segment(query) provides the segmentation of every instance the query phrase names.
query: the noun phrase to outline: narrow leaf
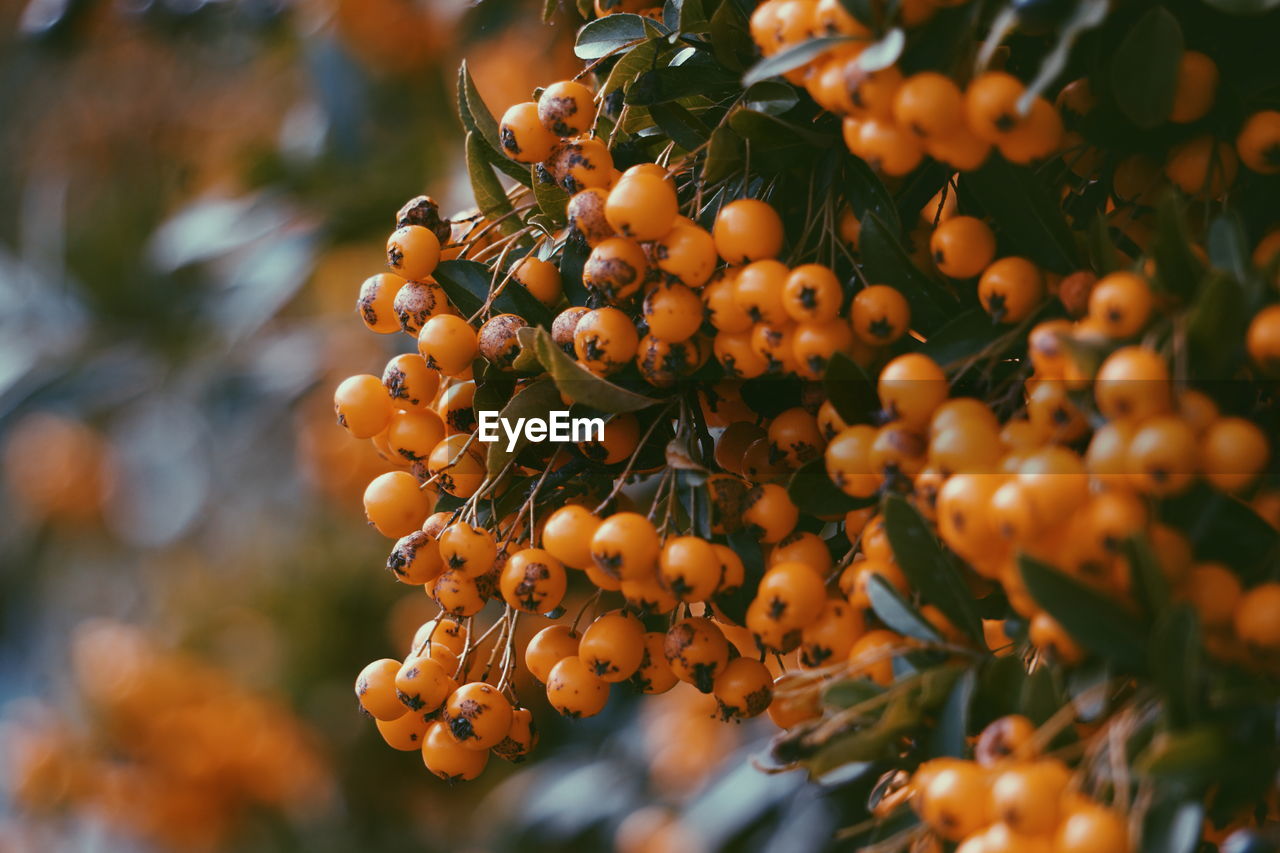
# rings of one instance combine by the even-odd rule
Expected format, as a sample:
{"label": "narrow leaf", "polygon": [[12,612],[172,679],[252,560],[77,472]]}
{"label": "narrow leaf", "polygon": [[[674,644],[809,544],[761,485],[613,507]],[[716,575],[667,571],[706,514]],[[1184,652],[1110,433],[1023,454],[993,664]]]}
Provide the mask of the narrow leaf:
{"label": "narrow leaf", "polygon": [[[513,423],[522,418],[546,418],[549,412],[564,407],[559,393],[551,379],[543,379],[533,383],[516,394],[501,410],[500,417]],[[529,444],[522,430],[513,447],[509,448],[509,439],[504,435],[499,435],[498,440],[488,445],[487,460],[487,471],[490,476],[496,476],[517,455]]]}
{"label": "narrow leaf", "polygon": [[868,582],[867,591],[873,611],[890,629],[900,634],[930,643],[939,643],[944,640],[933,627],[910,602],[903,598],[899,591],[877,574],[872,574]]}
{"label": "narrow leaf", "polygon": [[1111,598],[1085,585],[1050,566],[1026,555],[1020,555],[1019,562],[1024,580],[1032,597],[1081,647],[1130,671],[1142,671],[1145,667],[1145,644],[1142,628],[1133,617]]}
{"label": "narrow leaf", "polygon": [[757,82],[782,75],[812,61],[838,45],[851,43],[857,39],[849,36],[826,36],[808,40],[787,48],[772,56],[762,60],[750,69],[743,77],[743,86],[748,87]]}
{"label": "narrow leaf", "polygon": [[576,56],[581,59],[599,59],[633,42],[638,42],[646,38],[648,31],[645,18],[639,15],[627,13],[616,13],[589,22],[579,31],[574,51]]}
{"label": "narrow leaf", "polygon": [[974,607],[973,600],[957,565],[946,553],[917,509],[899,495],[889,495],[885,500],[883,510],[886,531],[895,557],[907,578],[922,600],[937,606],[954,625],[978,643],[984,642],[981,621]]}
{"label": "narrow leaf", "polygon": [[844,421],[849,424],[870,422],[880,407],[879,400],[875,385],[863,368],[843,353],[836,352],[828,362],[823,379],[824,392]]}
{"label": "narrow leaf", "polygon": [[887,284],[896,288],[906,297],[911,310],[912,326],[926,336],[937,330],[957,311],[958,302],[943,286],[933,281],[916,266],[889,226],[874,213],[869,212],[862,221],[859,244],[865,272],[870,282]]}
{"label": "narrow leaf", "polygon": [[[488,219],[495,220],[513,211],[513,207],[500,182],[493,172],[489,155],[484,142],[476,132],[472,131],[467,134],[465,142],[466,163],[473,194],[478,208]],[[498,227],[505,233],[512,233],[520,224],[511,216]]]}
{"label": "narrow leaf", "polygon": [[1158,5],[1139,18],[1120,43],[1111,59],[1109,81],[1113,96],[1121,110],[1139,128],[1152,128],[1164,123],[1172,110],[1178,75],[1178,65],[1184,49],[1183,33],[1177,19],[1164,7]]}
{"label": "narrow leaf", "polygon": [[795,471],[788,484],[788,493],[792,501],[802,512],[817,516],[831,516],[874,505],[876,497],[861,499],[847,495],[834,485],[826,471],[824,459],[820,457],[805,464]]}
{"label": "narrow leaf", "polygon": [[570,358],[553,342],[549,333],[544,328],[536,331],[535,346],[539,359],[555,381],[557,388],[573,401],[606,413],[618,413],[642,410],[660,401],[622,388],[594,374]]}
{"label": "narrow leaf", "polygon": [[982,208],[995,220],[998,230],[1014,254],[1022,255],[1055,272],[1066,274],[1076,271],[1080,266],[1078,248],[1057,200],[1037,173],[1026,167],[1013,165],[1001,157],[991,156],[979,170],[964,173],[960,179],[961,186],[973,195]]}

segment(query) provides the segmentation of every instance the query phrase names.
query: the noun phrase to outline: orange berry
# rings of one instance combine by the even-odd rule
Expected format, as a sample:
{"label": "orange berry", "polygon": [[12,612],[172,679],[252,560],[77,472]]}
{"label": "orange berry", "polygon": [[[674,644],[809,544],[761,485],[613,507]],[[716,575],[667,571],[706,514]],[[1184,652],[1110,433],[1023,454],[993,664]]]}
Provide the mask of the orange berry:
{"label": "orange berry", "polygon": [[915,74],[905,79],[894,95],[892,109],[894,122],[909,129],[920,138],[945,137],[963,124],[963,96],[956,84],[948,76],[935,72],[928,71]]}
{"label": "orange berry", "polygon": [[772,483],[765,483],[753,487],[744,498],[742,516],[743,524],[762,542],[768,544],[777,543],[793,530],[799,518],[799,511],[783,487]]}
{"label": "orange berry", "polygon": [[612,515],[602,521],[591,538],[591,553],[595,566],[609,576],[624,580],[641,580],[650,579],[654,576],[661,547],[655,527],[645,516],[631,512],[621,512]]}
{"label": "orange berry", "polygon": [[566,657],[578,655],[580,635],[574,634],[569,625],[553,624],[541,630],[531,638],[525,648],[524,657],[526,667],[539,681],[546,683],[555,664]]}
{"label": "orange berry", "polygon": [[848,654],[849,676],[855,678],[862,677],[882,686],[887,686],[893,683],[893,648],[901,643],[902,638],[890,630],[876,629],[867,632],[855,641]]}
{"label": "orange berry", "polygon": [[562,715],[572,718],[583,718],[593,716],[603,710],[608,701],[609,683],[596,676],[584,661],[575,654],[560,660],[553,666],[546,683],[548,702]]}
{"label": "orange berry", "polygon": [[581,83],[566,80],[553,83],[545,88],[540,95],[537,104],[537,117],[543,127],[558,137],[564,138],[586,133],[594,123],[595,117],[592,91]]}
{"label": "orange berry", "polygon": [[[781,265],[767,268],[772,272],[786,275],[781,294],[781,304],[786,316],[797,322],[825,322],[837,319],[843,298],[843,292],[839,281],[829,268],[820,264],[805,264],[785,273],[778,269]],[[751,315],[756,321],[778,322],[781,318],[772,313],[766,316],[762,312],[759,316]],[[776,291],[771,280],[770,293]],[[768,304],[771,308],[773,303],[769,300]]]}
{"label": "orange berry", "polygon": [[646,632],[644,636],[644,651],[639,666],[629,680],[631,685],[640,692],[646,694],[658,694],[667,692],[675,686],[679,681],[665,658],[665,647],[666,635],[661,632]]}
{"label": "orange berry", "polygon": [[900,291],[888,285],[869,285],[854,296],[851,307],[851,323],[854,333],[865,343],[871,346],[887,346],[902,337],[909,329],[911,316],[908,303]]}
{"label": "orange berry", "polygon": [[1018,257],[1006,257],[991,263],[982,274],[978,286],[978,297],[987,313],[998,323],[1014,324],[1026,319],[1044,298],[1044,281],[1039,269],[1028,260]]}
{"label": "orange berry", "polygon": [[926,428],[933,413],[947,398],[949,391],[947,379],[941,368],[929,356],[919,353],[909,353],[895,358],[883,368],[878,379],[878,392],[882,408],[895,420],[910,429],[922,430]]}
{"label": "orange berry", "polygon": [[440,707],[458,687],[457,683],[441,663],[429,657],[414,657],[405,661],[395,675],[395,687],[398,699],[420,719],[430,714]]}
{"label": "orange berry", "polygon": [[754,199],[740,199],[724,205],[717,215],[712,233],[716,248],[721,258],[731,265],[744,264],[763,259],[776,257],[781,249],[784,233],[781,219],[775,210],[765,202]]}
{"label": "orange berry", "polygon": [[989,266],[994,258],[996,249],[995,236],[983,220],[968,216],[956,216],[938,225],[930,237],[930,250],[934,263],[943,274],[956,279],[970,278],[978,275]]}
{"label": "orange berry", "polygon": [[1241,161],[1248,168],[1261,174],[1272,175],[1280,173],[1280,110],[1261,110],[1250,115],[1242,127],[1236,140],[1236,150]]}
{"label": "orange berry", "polygon": [[564,567],[554,556],[541,549],[527,548],[518,551],[509,558],[500,575],[499,588],[506,603],[517,610],[532,613],[547,613],[559,607],[567,589],[567,579]]}
{"label": "orange berry", "polygon": [[1170,152],[1165,165],[1165,174],[1172,183],[1190,196],[1201,199],[1218,197],[1233,184],[1237,174],[1238,162],[1234,148],[1226,142],[1218,142],[1210,135],[1202,135],[1175,146]]}
{"label": "orange berry", "polygon": [[692,684],[703,693],[711,693],[716,678],[725,668],[729,661],[729,645],[722,631],[710,620],[703,618],[689,618],[677,623],[667,632],[664,642],[664,654],[673,672],[680,680]]}
{"label": "orange berry", "polygon": [[381,334],[388,334],[402,330],[393,307],[396,295],[406,282],[400,276],[389,273],[381,273],[368,278],[362,283],[357,301],[357,310],[366,326],[372,331]]}
{"label": "orange berry", "polygon": [[609,192],[605,208],[606,218],[613,230],[624,237],[639,241],[651,241],[660,239],[672,229],[678,214],[678,202],[674,186],[664,178],[648,174],[636,174],[620,180]]}
{"label": "orange berry", "polygon": [[767,667],[756,659],[739,657],[729,661],[714,680],[713,691],[721,719],[726,721],[746,719],[757,716],[767,710],[773,698],[773,680]]}
{"label": "orange berry", "polygon": [[965,115],[968,128],[980,138],[992,143],[997,143],[1021,124],[1023,120],[1017,110],[1017,104],[1024,91],[1023,84],[1013,76],[1001,71],[989,71],[980,75],[971,82],[965,92]]}
{"label": "orange berry", "polygon": [[338,423],[347,429],[355,438],[371,438],[384,430],[390,421],[393,411],[392,400],[386,388],[378,377],[366,374],[349,377],[339,384],[334,393],[334,405]]}
{"label": "orange berry", "polygon": [[364,493],[363,500],[367,520],[379,533],[390,538],[398,539],[418,529],[431,512],[433,503],[430,493],[421,489],[417,478],[404,471],[393,471],[380,475],[370,482]]}
{"label": "orange berry", "polygon": [[1208,113],[1214,104],[1219,80],[1219,73],[1216,63],[1205,54],[1195,51],[1185,51],[1179,60],[1173,105],[1169,117],[1170,122],[1185,124],[1196,121]]}
{"label": "orange berry", "polygon": [[441,720],[429,724],[422,742],[422,755],[425,766],[435,775],[447,781],[468,781],[477,778],[482,772],[487,763],[489,755],[488,751],[473,749],[458,743],[451,735],[447,726]]}
{"label": "orange berry", "polygon": [[1257,586],[1245,593],[1235,612],[1234,623],[1236,634],[1241,641],[1262,652],[1273,653],[1280,648],[1280,583],[1267,582]]}
{"label": "orange berry", "polygon": [[388,264],[391,270],[402,278],[411,281],[423,281],[433,273],[440,259],[441,248],[438,237],[429,229],[416,225],[408,225],[396,229],[388,238],[386,249]]}
{"label": "orange berry", "polygon": [[538,104],[530,101],[512,105],[502,116],[499,127],[499,138],[504,155],[518,162],[532,164],[547,160],[558,141],[557,135],[543,125],[539,117]]}
{"label": "orange berry", "polygon": [[397,696],[395,682],[402,663],[393,659],[381,659],[369,663],[358,676],[355,683],[355,692],[361,708],[374,719],[388,721],[395,720],[404,715],[408,709]]}
{"label": "orange berry", "polygon": [[639,337],[632,320],[623,312],[613,307],[603,307],[590,310],[580,318],[574,332],[574,346],[578,359],[593,372],[602,375],[608,375],[621,369],[634,359],[639,343]]}

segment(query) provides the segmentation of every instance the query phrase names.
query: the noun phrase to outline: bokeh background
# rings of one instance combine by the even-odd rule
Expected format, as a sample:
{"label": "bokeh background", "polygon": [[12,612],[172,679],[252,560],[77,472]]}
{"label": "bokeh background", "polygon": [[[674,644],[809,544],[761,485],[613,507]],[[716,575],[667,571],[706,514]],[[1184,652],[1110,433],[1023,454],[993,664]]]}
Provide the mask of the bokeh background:
{"label": "bokeh background", "polygon": [[545,712],[538,758],[517,768],[494,762],[479,783],[450,787],[428,775],[416,754],[391,752],[357,711],[350,684],[369,659],[403,655],[417,626],[434,613],[423,593],[395,583],[383,569],[388,544],[362,523],[362,486],[383,468],[368,443],[351,440],[332,420],[331,389],[347,373],[375,372],[403,342],[368,335],[353,312],[359,282],[383,267],[382,244],[402,201],[427,191],[452,212],[469,206],[453,99],[457,65],[465,58],[483,96],[496,111],[573,71],[574,10],[560,9],[549,27],[529,0],[26,0],[0,2],[0,850],[678,850],[819,847],[832,833],[840,798],[750,766],[768,727],[714,724],[705,697],[683,689],[642,704],[618,697],[600,718],[566,725]]}

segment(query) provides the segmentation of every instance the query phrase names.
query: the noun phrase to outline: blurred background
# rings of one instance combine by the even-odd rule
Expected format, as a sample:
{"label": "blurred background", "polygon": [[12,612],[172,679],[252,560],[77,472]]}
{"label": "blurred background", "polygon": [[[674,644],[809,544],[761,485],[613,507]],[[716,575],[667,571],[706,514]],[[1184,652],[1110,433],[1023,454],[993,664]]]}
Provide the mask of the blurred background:
{"label": "blurred background", "polygon": [[383,569],[388,543],[364,526],[359,496],[381,461],[333,422],[331,389],[346,374],[376,371],[403,342],[367,334],[352,310],[361,280],[383,268],[383,240],[402,201],[427,191],[452,212],[469,206],[453,97],[458,62],[465,58],[488,104],[498,112],[544,83],[571,74],[575,11],[562,8],[550,27],[526,0],[109,0],[0,0],[0,850],[554,850],[558,849],[685,850],[819,844],[831,834],[836,804],[793,778],[760,774],[747,761],[768,727],[714,724],[704,696],[679,690],[641,705],[619,696],[601,717],[569,725],[536,708],[543,739],[534,761],[516,768],[495,761],[479,782],[452,788],[428,775],[418,755],[388,750],[350,692],[354,676],[369,659],[404,655],[415,628],[435,611],[420,590],[397,585]]}

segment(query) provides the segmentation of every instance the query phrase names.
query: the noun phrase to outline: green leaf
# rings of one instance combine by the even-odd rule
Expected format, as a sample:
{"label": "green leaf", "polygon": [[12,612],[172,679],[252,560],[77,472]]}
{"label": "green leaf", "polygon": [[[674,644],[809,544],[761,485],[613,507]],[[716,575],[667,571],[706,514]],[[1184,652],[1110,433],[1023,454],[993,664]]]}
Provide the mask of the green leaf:
{"label": "green leaf", "polygon": [[825,706],[840,709],[852,707],[872,699],[883,694],[887,689],[865,678],[842,679],[829,683],[823,690],[822,701]]}
{"label": "green leaf", "polygon": [[906,43],[905,34],[901,28],[895,27],[886,32],[878,41],[866,47],[858,56],[856,60],[857,67],[861,70],[869,73],[879,71],[894,65],[901,56]]}
{"label": "green leaf", "polygon": [[[433,275],[451,301],[463,316],[468,317],[478,312],[488,298],[492,281],[492,273],[486,265],[471,260],[450,260],[439,263]],[[495,313],[516,313],[532,325],[549,326],[553,318],[550,311],[522,287],[509,280],[503,290],[493,302],[492,307]]]}
{"label": "green leaf", "polygon": [[1210,223],[1206,246],[1210,261],[1214,267],[1229,272],[1235,279],[1243,284],[1247,308],[1255,311],[1265,299],[1267,287],[1255,274],[1252,265],[1250,248],[1243,224],[1235,211],[1226,210]]}
{"label": "green leaf", "polygon": [[791,500],[802,512],[817,516],[835,515],[874,505],[876,497],[861,499],[847,495],[832,482],[826,471],[824,458],[819,457],[803,465],[792,474],[787,487]]}
{"label": "green leaf", "polygon": [[1199,367],[1212,375],[1225,368],[1243,340],[1249,320],[1245,294],[1239,282],[1221,271],[1213,270],[1203,284],[1187,316],[1186,333],[1196,352],[1204,361]]}
{"label": "green leaf", "polygon": [[717,182],[731,175],[742,167],[744,147],[742,141],[729,126],[720,125],[711,134],[703,167],[703,178],[709,183]]}
{"label": "green leaf", "polygon": [[799,101],[799,95],[796,89],[789,84],[776,80],[763,80],[748,87],[742,96],[742,103],[749,109],[769,115],[780,116],[791,110]]}
{"label": "green leaf", "polygon": [[488,109],[475,86],[464,60],[459,69],[457,92],[459,115],[466,132],[477,134],[482,142],[486,160],[501,171],[526,186],[531,186],[529,169],[506,158],[502,151],[499,134],[499,125]]}
{"label": "green leaf", "polygon": [[1199,848],[1204,829],[1205,815],[1204,804],[1197,798],[1183,800],[1171,799],[1157,801],[1143,817],[1141,853],[1194,853]]}
{"label": "green leaf", "polygon": [[1129,565],[1137,596],[1148,612],[1153,615],[1162,613],[1168,608],[1170,601],[1170,593],[1168,581],[1161,567],[1158,559],[1145,535],[1139,534],[1123,542],[1124,553]]}
{"label": "green leaf", "polygon": [[751,141],[753,156],[758,152],[775,152],[784,149],[795,149],[813,147],[831,147],[835,141],[831,138],[773,115],[739,106],[731,112],[728,120],[731,127],[744,138]]}
{"label": "green leaf", "polygon": [[958,309],[958,303],[943,286],[933,281],[916,266],[889,226],[873,212],[868,212],[861,222],[859,245],[865,274],[870,282],[887,284],[899,290],[907,300],[911,310],[911,326],[927,337],[941,327]]}
{"label": "green leaf", "polygon": [[1050,566],[1024,554],[1019,556],[1019,563],[1028,591],[1036,602],[1083,648],[1132,672],[1144,670],[1145,665],[1145,646],[1143,630],[1134,617],[1111,598],[1085,585]]}
{"label": "green leaf", "polygon": [[535,179],[532,185],[534,195],[540,209],[551,221],[555,228],[563,227],[567,221],[566,210],[570,195],[556,184],[548,183]]}
{"label": "green leaf", "polygon": [[944,639],[916,608],[901,595],[898,590],[877,574],[872,574],[868,582],[867,591],[872,609],[887,627],[900,634],[930,643],[941,643]]}
{"label": "green leaf", "polygon": [[1207,5],[1227,14],[1237,16],[1260,16],[1280,7],[1280,0],[1206,0]]}
{"label": "green leaf", "polygon": [[967,735],[970,727],[971,709],[977,686],[977,671],[971,668],[964,671],[951,689],[936,726],[931,729],[928,736],[930,757],[946,756],[964,759],[967,752]]}
{"label": "green leaf", "polygon": [[755,48],[748,29],[746,17],[737,3],[725,1],[720,3],[712,15],[710,23],[710,32],[712,52],[716,60],[727,69],[737,72],[742,71],[754,53]]}
{"label": "green leaf", "polygon": [[[491,158],[483,141],[477,133],[473,131],[467,133],[465,143],[466,164],[474,198],[479,209],[489,220],[496,220],[513,211],[513,207],[500,182],[492,171]],[[514,216],[504,220],[499,227],[504,233],[512,233],[521,226]]]}
{"label": "green leaf", "polygon": [[901,234],[902,226],[897,207],[892,196],[880,178],[865,161],[853,155],[849,155],[843,158],[844,179],[843,184],[845,195],[854,214],[862,221],[870,212],[879,217],[895,237]]}
{"label": "green leaf", "polygon": [[557,388],[572,400],[604,413],[617,413],[637,411],[653,405],[661,401],[622,388],[594,374],[567,356],[553,341],[546,329],[539,329],[536,333],[534,345],[539,359],[555,381]]}
{"label": "green leaf", "polygon": [[1162,502],[1159,508],[1160,519],[1184,532],[1192,542],[1196,558],[1201,561],[1212,561],[1226,563],[1239,574],[1247,586],[1264,579],[1267,558],[1276,546],[1277,532],[1249,506],[1202,483],[1198,483],[1185,493]]}
{"label": "green leaf", "polygon": [[1192,240],[1186,227],[1185,210],[1174,191],[1170,191],[1160,201],[1157,212],[1157,224],[1152,246],[1158,280],[1164,289],[1185,300],[1191,298],[1204,274],[1204,267],[1191,250]]}
{"label": "green leaf", "polygon": [[692,113],[676,102],[653,104],[648,107],[652,119],[676,144],[687,151],[694,150],[706,142],[710,135],[711,129]]}
{"label": "green leaf", "polygon": [[658,40],[651,39],[639,44],[628,51],[614,64],[599,92],[602,98],[619,89],[625,89],[638,75],[651,68],[655,67],[661,44]]}
{"label": "green leaf", "polygon": [[[546,418],[550,411],[564,408],[559,393],[552,380],[544,379],[536,381],[519,392],[501,409],[500,418],[513,423],[522,418]],[[498,440],[488,445],[487,460],[487,471],[490,476],[495,476],[503,470],[510,461],[530,443],[522,430],[512,449],[508,450],[509,441],[506,435],[500,432]],[[528,329],[521,329],[521,340],[527,337]]]}
{"label": "green leaf", "polygon": [[882,511],[887,535],[895,557],[907,578],[922,600],[938,607],[951,623],[978,643],[985,642],[981,622],[968,589],[954,560],[949,557],[933,534],[930,526],[915,508],[903,496],[891,494],[886,497]]}
{"label": "green leaf", "polygon": [[1063,705],[1061,692],[1054,676],[1054,670],[1049,667],[1041,667],[1029,673],[1022,683],[1018,699],[1019,712],[1028,718],[1037,726],[1042,725],[1056,713]]}
{"label": "green leaf", "polygon": [[945,368],[974,355],[990,345],[1004,333],[984,310],[977,308],[964,310],[927,338],[919,350]]}
{"label": "green leaf", "polygon": [[622,48],[631,43],[641,41],[648,36],[649,31],[645,18],[639,15],[627,13],[616,13],[589,22],[579,31],[574,51],[576,56],[581,59],[598,59]]}
{"label": "green leaf", "polygon": [[1184,48],[1183,34],[1177,19],[1164,7],[1156,6],[1138,19],[1115,50],[1109,68],[1109,84],[1117,106],[1139,128],[1153,128],[1165,122],[1173,108],[1179,64]]}
{"label": "green leaf", "polygon": [[1068,274],[1080,268],[1078,248],[1057,200],[1037,172],[1027,167],[1014,165],[998,156],[992,156],[977,170],[963,173],[959,182],[995,221],[999,232],[1012,253],[1023,256],[1055,272]]}
{"label": "green leaf", "polygon": [[825,36],[808,40],[789,47],[757,63],[743,77],[743,86],[748,87],[757,82],[776,77],[807,64],[837,46],[859,40],[849,36]]}
{"label": "green leaf", "polygon": [[1188,784],[1204,784],[1225,768],[1231,759],[1227,739],[1221,730],[1211,725],[1202,725],[1175,733],[1166,733],[1157,736],[1146,750],[1134,761],[1134,769],[1143,775],[1179,780]]}
{"label": "green leaf", "polygon": [[846,354],[837,352],[829,360],[822,380],[825,393],[843,420],[849,424],[872,422],[875,413],[881,408],[875,384],[863,369]]}
{"label": "green leaf", "polygon": [[1149,665],[1155,682],[1164,695],[1171,724],[1175,727],[1185,726],[1195,719],[1202,692],[1200,688],[1200,676],[1203,654],[1197,614],[1193,606],[1184,602],[1164,614],[1152,631],[1148,652]]}

